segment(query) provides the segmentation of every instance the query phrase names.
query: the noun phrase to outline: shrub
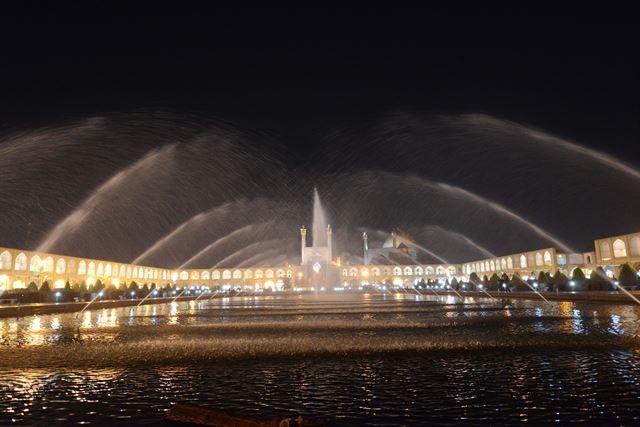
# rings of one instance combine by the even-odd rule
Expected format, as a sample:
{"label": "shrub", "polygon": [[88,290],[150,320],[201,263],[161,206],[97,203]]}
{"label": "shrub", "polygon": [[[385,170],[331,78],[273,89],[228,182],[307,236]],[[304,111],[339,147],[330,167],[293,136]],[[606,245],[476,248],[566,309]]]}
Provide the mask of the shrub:
{"label": "shrub", "polygon": [[560,291],[565,291],[569,290],[568,279],[558,268],[555,273],[552,279],[552,283],[554,287],[554,289],[556,289]]}
{"label": "shrub", "polygon": [[587,282],[588,290],[593,291],[607,291],[611,290],[612,286],[609,282],[605,272],[601,267],[597,267],[591,274],[591,276]]}
{"label": "shrub", "polygon": [[638,278],[637,273],[628,263],[624,263],[621,267],[618,280],[620,285],[625,286],[636,286],[639,282]]}
{"label": "shrub", "polygon": [[40,288],[39,292],[40,291],[42,293],[46,293],[51,292],[51,290],[48,281],[45,281]]}
{"label": "shrub", "polygon": [[530,291],[531,289],[527,284],[519,275],[520,274],[515,273],[512,277],[510,283],[511,287],[512,287],[517,291]]}
{"label": "shrub", "polygon": [[476,272],[472,272],[469,277],[469,281],[474,284],[476,284],[480,283],[480,280]]}
{"label": "shrub", "polygon": [[495,291],[499,290],[500,284],[500,279],[499,277],[495,272],[490,278],[487,285],[488,290]]}

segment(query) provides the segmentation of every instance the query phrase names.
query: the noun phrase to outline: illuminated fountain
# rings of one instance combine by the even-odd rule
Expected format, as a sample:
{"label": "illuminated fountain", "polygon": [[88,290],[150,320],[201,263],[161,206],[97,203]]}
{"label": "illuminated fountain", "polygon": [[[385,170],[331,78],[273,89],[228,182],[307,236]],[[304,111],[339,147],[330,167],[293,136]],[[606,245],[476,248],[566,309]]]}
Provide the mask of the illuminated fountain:
{"label": "illuminated fountain", "polygon": [[326,213],[321,203],[317,189],[314,189],[313,208],[312,240],[313,245],[309,247],[306,244],[306,237],[307,229],[303,225],[300,230],[301,236],[301,263],[308,286],[317,289],[323,286],[339,283],[339,273],[338,268],[333,265],[332,256],[332,229],[328,222]]}

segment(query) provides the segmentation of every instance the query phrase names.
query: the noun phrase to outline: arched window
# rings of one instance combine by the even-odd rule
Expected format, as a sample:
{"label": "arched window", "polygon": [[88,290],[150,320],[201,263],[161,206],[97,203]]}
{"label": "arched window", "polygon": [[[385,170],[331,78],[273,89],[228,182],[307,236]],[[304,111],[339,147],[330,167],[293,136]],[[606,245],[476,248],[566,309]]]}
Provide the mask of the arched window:
{"label": "arched window", "polygon": [[481,262],[480,265],[480,270],[481,272],[485,272],[485,267],[483,262]]}
{"label": "arched window", "polygon": [[66,267],[65,261],[63,258],[59,258],[56,264],[56,268],[55,270],[56,274],[61,274],[65,273]]}
{"label": "arched window", "polygon": [[138,273],[138,278],[143,279],[145,277],[144,274],[144,270],[143,268],[139,268]]}
{"label": "arched window", "polygon": [[86,262],[83,260],[81,260],[78,266],[78,274],[81,275],[85,275],[86,273]]}
{"label": "arched window", "polygon": [[132,277],[135,278],[133,279],[138,278],[138,268],[136,267],[133,268]]}
{"label": "arched window", "polygon": [[36,255],[32,257],[30,261],[30,270],[31,272],[35,272],[37,269],[39,272],[41,262],[40,257],[37,255]]}
{"label": "arched window", "polygon": [[357,268],[354,267],[350,269],[349,274],[352,277],[356,277],[358,273],[358,272]]}
{"label": "arched window", "polygon": [[614,256],[615,258],[619,258],[626,257],[627,255],[626,245],[625,245],[624,241],[620,239],[616,239],[613,244]]}
{"label": "arched window", "polygon": [[541,253],[539,252],[538,251],[535,255],[535,258],[536,266],[542,266],[543,264],[543,258]]}
{"label": "arched window", "polygon": [[16,258],[15,263],[15,270],[18,271],[25,271],[27,267],[27,258],[25,254],[24,253],[20,253]]}
{"label": "arched window", "polygon": [[415,275],[421,276],[422,274],[423,276],[424,271],[422,267],[421,266],[417,266],[415,269]]}
{"label": "arched window", "polygon": [[204,280],[209,280],[210,278],[210,272],[208,271],[203,271],[201,274],[201,279]]}
{"label": "arched window", "polygon": [[191,272],[191,276],[190,276],[192,280],[197,280],[199,279],[199,275],[198,271],[195,271],[195,270]]}
{"label": "arched window", "polygon": [[112,273],[112,266],[111,264],[107,264],[105,268],[105,272],[104,273],[106,277],[111,277]]}
{"label": "arched window", "polygon": [[436,269],[436,273],[437,275],[441,275],[445,274],[445,270],[444,267],[440,266],[439,265]]}
{"label": "arched window", "polygon": [[182,271],[179,276],[180,280],[188,280],[189,276],[187,271]]}
{"label": "arched window", "polygon": [[215,270],[214,272],[213,270],[212,276],[214,280],[219,280],[221,278],[221,274],[220,271]]}
{"label": "arched window", "polygon": [[126,267],[125,265],[121,265],[120,267],[119,276],[121,277],[125,277],[126,275]]}
{"label": "arched window", "polygon": [[503,270],[507,268],[507,262],[505,258],[502,258],[501,261],[501,267]]}
{"label": "arched window", "polygon": [[88,266],[88,275],[91,276],[95,275],[95,263],[91,261]]}
{"label": "arched window", "polygon": [[380,276],[380,272],[381,273],[379,268],[378,267],[374,267],[373,269],[372,267],[372,275],[378,277],[376,276]]}
{"label": "arched window", "polygon": [[75,274],[76,272],[76,264],[74,259],[72,259],[68,261],[67,268],[67,272],[70,274]]}
{"label": "arched window", "polygon": [[369,275],[369,270],[366,268],[362,268],[360,271],[360,276],[363,277],[368,277]]}
{"label": "arched window", "polygon": [[490,271],[490,266],[489,261],[485,261],[485,271],[488,271],[486,272]]}
{"label": "arched window", "polygon": [[11,268],[12,262],[12,258],[11,253],[5,250],[5,251],[0,254],[0,269],[3,270],[10,270]]}
{"label": "arched window", "polygon": [[256,279],[262,279],[264,276],[264,272],[261,270],[256,270],[254,275]]}
{"label": "arched window", "polygon": [[283,269],[279,269],[278,271],[277,269],[276,276],[279,278],[284,278],[285,273]]}
{"label": "arched window", "polygon": [[412,271],[413,272],[411,267],[408,266],[404,268],[404,275],[412,275]]}
{"label": "arched window", "polygon": [[609,243],[605,241],[600,243],[600,253],[601,257],[603,260],[607,260],[611,258],[611,249]]}
{"label": "arched window", "polygon": [[393,270],[393,275],[401,275],[402,273],[402,269],[399,267],[394,267]]}
{"label": "arched window", "polygon": [[231,271],[229,270],[224,270],[222,274],[222,278],[225,279],[230,279],[231,277]]}
{"label": "arched window", "polygon": [[166,280],[167,278],[167,272],[166,270],[162,270],[162,280]]}
{"label": "arched window", "polygon": [[523,268],[527,268],[527,259],[525,255],[521,255],[520,258],[520,267]]}
{"label": "arched window", "polygon": [[507,260],[507,268],[509,269],[513,269],[513,261],[511,257],[508,257]]}
{"label": "arched window", "polygon": [[54,271],[54,263],[53,258],[49,256],[49,257],[46,258],[44,262],[44,272],[49,273],[53,273]]}
{"label": "arched window", "polygon": [[126,269],[126,278],[131,278],[132,276],[132,267],[130,266],[129,265]]}
{"label": "arched window", "polygon": [[552,260],[551,255],[549,251],[545,251],[543,257],[545,266],[551,266],[552,264]]}
{"label": "arched window", "polygon": [[640,237],[636,236],[634,236],[629,239],[629,248],[630,256],[635,257],[636,257],[640,256]]}
{"label": "arched window", "polygon": [[104,265],[102,263],[98,263],[97,270],[96,272],[97,276],[101,276],[100,277],[104,275]]}
{"label": "arched window", "polygon": [[389,267],[384,267],[383,270],[383,274],[384,276],[388,276],[390,275],[390,271],[391,271]]}
{"label": "arched window", "polygon": [[248,269],[244,271],[244,278],[247,279],[251,279],[253,278],[253,274],[252,270]]}
{"label": "arched window", "polygon": [[456,273],[456,268],[453,266],[449,266],[447,269],[447,273],[451,275],[455,275]]}
{"label": "arched window", "polygon": [[495,264],[493,260],[491,260],[490,263],[490,271],[495,271],[496,267],[495,268]]}
{"label": "arched window", "polygon": [[154,269],[153,272],[153,277],[154,279],[158,279],[159,275],[159,273],[157,269]]}
{"label": "arched window", "polygon": [[241,270],[235,270],[233,273],[233,278],[236,279],[240,279],[242,278],[242,274]]}
{"label": "arched window", "polygon": [[342,273],[343,277],[349,276],[348,275],[348,268],[347,270],[346,268],[342,270]]}
{"label": "arched window", "polygon": [[291,278],[292,276],[292,270],[290,269],[289,268],[286,272],[286,276],[287,278]]}
{"label": "arched window", "polygon": [[433,275],[434,273],[434,268],[430,266],[425,269],[425,274],[428,275]]}

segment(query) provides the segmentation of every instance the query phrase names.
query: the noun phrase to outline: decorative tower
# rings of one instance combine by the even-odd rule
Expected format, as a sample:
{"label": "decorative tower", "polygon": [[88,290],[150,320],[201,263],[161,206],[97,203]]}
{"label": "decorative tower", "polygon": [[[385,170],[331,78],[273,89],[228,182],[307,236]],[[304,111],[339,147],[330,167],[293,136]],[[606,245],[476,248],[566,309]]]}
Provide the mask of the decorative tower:
{"label": "decorative tower", "polygon": [[306,238],[306,228],[304,225],[300,228],[301,238],[301,265],[304,265],[306,260],[305,258]]}
{"label": "decorative tower", "polygon": [[363,240],[363,245],[364,255],[363,259],[364,261],[364,265],[368,265],[369,264],[368,255],[369,248],[368,247],[368,237],[366,233],[367,232],[363,232],[362,238]]}
{"label": "decorative tower", "polygon": [[328,257],[328,264],[331,264],[332,260],[332,230],[331,225],[327,225],[327,237]]}

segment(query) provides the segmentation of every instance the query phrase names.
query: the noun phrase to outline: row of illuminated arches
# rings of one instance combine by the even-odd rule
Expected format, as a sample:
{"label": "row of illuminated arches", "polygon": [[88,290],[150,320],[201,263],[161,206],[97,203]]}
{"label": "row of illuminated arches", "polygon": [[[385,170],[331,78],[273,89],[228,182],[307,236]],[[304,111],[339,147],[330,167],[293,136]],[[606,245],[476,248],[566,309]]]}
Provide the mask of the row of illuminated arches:
{"label": "row of illuminated arches", "polygon": [[[628,249],[625,241],[619,238],[613,241],[613,258],[626,258],[629,253],[631,257],[640,257],[640,237],[634,236],[628,240]],[[602,241],[599,246],[601,259],[606,260],[611,259],[612,249],[608,241]]]}
{"label": "row of illuminated arches", "polygon": [[545,266],[549,267],[553,265],[551,251],[544,251],[544,253],[536,252],[535,255],[531,254],[528,257],[522,253],[519,258],[519,263],[515,263],[513,257],[503,257],[499,259],[492,259],[463,265],[463,270],[468,274],[482,272],[495,272],[514,269],[514,265],[518,268],[527,268],[534,265],[540,267]]}
{"label": "row of illuminated arches", "polygon": [[237,279],[261,279],[265,278],[269,279],[276,278],[292,278],[292,269],[280,269],[274,270],[270,269],[264,270],[252,270],[248,269],[244,270],[237,269],[235,270],[215,270],[211,272],[204,270],[206,271],[191,270],[190,272],[185,270],[180,272],[179,277],[180,280],[204,280]]}
{"label": "row of illuminated arches", "polygon": [[[42,258],[38,255],[34,255],[28,260],[26,253],[19,253],[15,258],[15,262],[13,266],[14,271],[19,272],[25,271],[34,272],[56,274],[60,275],[65,273],[72,274],[102,277],[144,279],[159,279],[168,280],[170,273],[166,270],[160,270],[158,269],[98,262],[81,260],[76,267],[76,262],[73,258],[67,262],[64,258],[59,258],[54,264],[54,259],[51,255]],[[0,254],[0,270],[11,270],[12,266],[12,256],[10,252],[6,250]]]}
{"label": "row of illuminated arches", "polygon": [[373,267],[369,269],[363,268],[359,270],[357,267],[345,268],[342,271],[343,277],[349,276],[352,277],[361,276],[366,277],[370,275],[376,277],[381,276],[391,276],[389,275],[399,276],[403,275],[408,276],[434,275],[452,275],[456,274],[456,269],[453,265],[446,268],[442,266],[433,267],[429,266],[425,267],[419,266],[411,267],[413,266],[396,266],[394,267]]}

